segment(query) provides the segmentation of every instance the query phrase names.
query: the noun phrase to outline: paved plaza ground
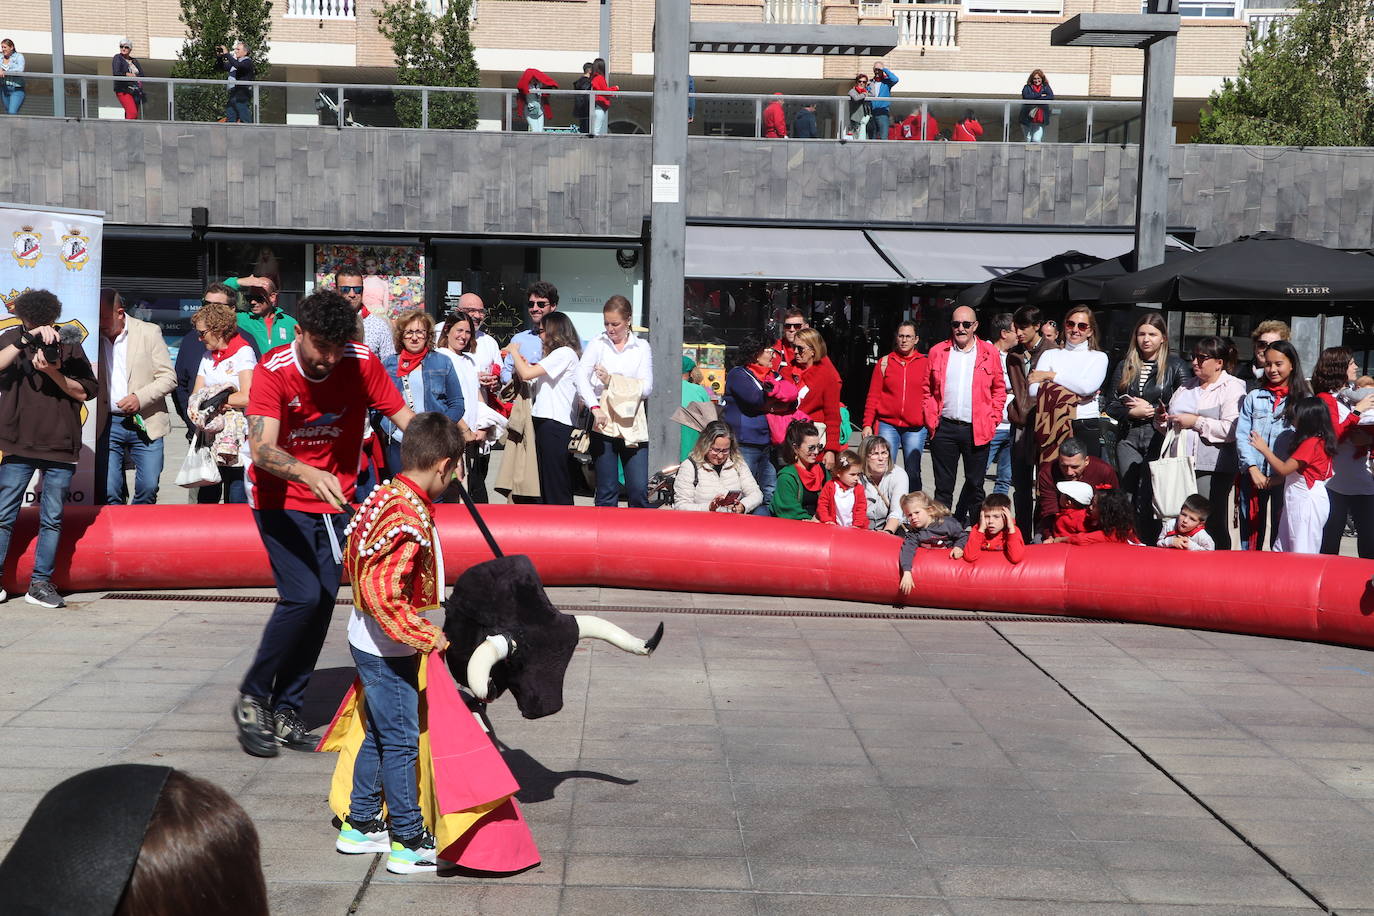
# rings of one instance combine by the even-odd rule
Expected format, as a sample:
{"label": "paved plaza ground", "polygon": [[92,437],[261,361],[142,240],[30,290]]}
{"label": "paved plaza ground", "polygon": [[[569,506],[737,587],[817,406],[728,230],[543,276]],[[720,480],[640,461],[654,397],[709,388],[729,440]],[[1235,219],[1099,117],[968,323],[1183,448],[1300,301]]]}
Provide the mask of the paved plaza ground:
{"label": "paved plaza ground", "polygon": [[[233,792],[257,822],[274,914],[323,914],[416,912],[538,914],[1121,914],[1362,912],[1374,899],[1374,660],[1364,651],[1277,640],[1107,623],[1038,621],[912,611],[836,602],[568,588],[550,590],[563,607],[590,607],[644,635],[662,618],[668,635],[650,660],[629,656],[598,642],[579,649],[569,670],[564,711],[543,721],[523,721],[508,696],[490,710],[544,860],[539,868],[503,879],[390,876],[368,857],[335,854],[325,799],[335,756],[291,753],[260,761],[237,749],[229,708],[270,606],[263,589],[122,600],[116,592],[75,596],[57,613],[10,600],[0,635],[0,851],[7,849],[45,789],[81,769],[118,761],[180,766]],[[326,718],[350,678],[342,606],[312,686],[310,717]]]}

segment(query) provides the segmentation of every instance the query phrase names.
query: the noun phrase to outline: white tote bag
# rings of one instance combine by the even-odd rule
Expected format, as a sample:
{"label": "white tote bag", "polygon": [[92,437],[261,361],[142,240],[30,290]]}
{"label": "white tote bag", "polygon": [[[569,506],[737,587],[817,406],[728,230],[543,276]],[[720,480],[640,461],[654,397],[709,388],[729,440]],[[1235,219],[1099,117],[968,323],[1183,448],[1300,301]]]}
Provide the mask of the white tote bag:
{"label": "white tote bag", "polygon": [[1149,471],[1152,487],[1152,501],[1155,514],[1160,519],[1177,517],[1183,503],[1188,497],[1197,493],[1195,460],[1185,449],[1186,436],[1182,431],[1171,428],[1165,435],[1159,458],[1149,462]]}
{"label": "white tote bag", "polygon": [[177,485],[188,488],[196,488],[218,484],[222,479],[212,451],[204,442],[203,434],[197,433],[187,452],[176,479]]}

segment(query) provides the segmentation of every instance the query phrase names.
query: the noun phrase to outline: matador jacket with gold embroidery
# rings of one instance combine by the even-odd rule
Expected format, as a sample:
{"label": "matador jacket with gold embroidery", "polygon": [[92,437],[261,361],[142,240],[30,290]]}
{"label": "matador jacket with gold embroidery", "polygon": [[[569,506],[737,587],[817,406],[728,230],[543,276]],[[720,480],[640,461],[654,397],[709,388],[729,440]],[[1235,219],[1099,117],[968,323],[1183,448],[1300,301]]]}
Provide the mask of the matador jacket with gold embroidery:
{"label": "matador jacket with gold embroidery", "polygon": [[432,503],[427,494],[401,474],[391,481],[377,487],[359,509],[349,526],[344,563],[350,577],[355,607],[372,616],[388,638],[423,652],[431,651],[443,634],[440,628],[418,614],[438,607],[440,599],[436,565]]}

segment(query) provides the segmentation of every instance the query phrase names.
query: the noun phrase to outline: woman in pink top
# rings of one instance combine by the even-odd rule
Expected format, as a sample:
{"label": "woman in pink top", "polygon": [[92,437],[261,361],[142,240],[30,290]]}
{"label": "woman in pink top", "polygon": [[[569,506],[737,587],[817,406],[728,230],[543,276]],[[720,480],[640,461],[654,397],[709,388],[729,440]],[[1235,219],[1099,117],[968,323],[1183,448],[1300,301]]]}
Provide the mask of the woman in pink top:
{"label": "woman in pink top", "polygon": [[1198,491],[1210,500],[1212,508],[1206,527],[1218,550],[1231,550],[1230,524],[1230,497],[1238,467],[1235,432],[1241,402],[1246,394],[1245,383],[1229,373],[1237,358],[1235,347],[1229,339],[1212,336],[1200,339],[1193,347],[1192,364],[1195,378],[1180,385],[1171,398],[1168,408],[1160,411],[1156,423],[1161,430],[1172,424],[1178,429],[1192,430],[1192,436]]}

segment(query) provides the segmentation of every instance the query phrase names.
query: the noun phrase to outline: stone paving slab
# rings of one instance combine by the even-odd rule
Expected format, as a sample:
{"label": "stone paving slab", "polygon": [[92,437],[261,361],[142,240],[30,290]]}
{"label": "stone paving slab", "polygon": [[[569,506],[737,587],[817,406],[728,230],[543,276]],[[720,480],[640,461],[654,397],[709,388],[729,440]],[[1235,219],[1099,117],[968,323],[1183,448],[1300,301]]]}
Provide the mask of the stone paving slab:
{"label": "stone paving slab", "polygon": [[[647,633],[662,618],[668,635],[653,659],[636,659],[599,644],[579,648],[568,671],[564,711],[543,721],[523,721],[508,698],[490,708],[544,862],[508,878],[368,875],[372,859],[335,854],[325,801],[334,757],[292,753],[262,762],[238,751],[229,708],[270,605],[74,596],[61,614],[10,601],[0,658],[0,850],[7,849],[45,789],[84,767],[123,761],[172,764],[223,785],[256,821],[275,913],[379,914],[432,905],[465,913],[580,914],[1067,913],[1194,914],[1319,912],[1317,903],[1347,914],[1374,901],[1374,664],[1363,651],[1230,635],[1113,624],[760,617],[672,613],[676,607],[784,610],[802,602],[602,589],[555,589],[556,602],[602,606],[622,626]],[[323,722],[350,678],[349,655],[339,619],[319,662],[309,713]],[[833,602],[835,614],[869,607]]]}

